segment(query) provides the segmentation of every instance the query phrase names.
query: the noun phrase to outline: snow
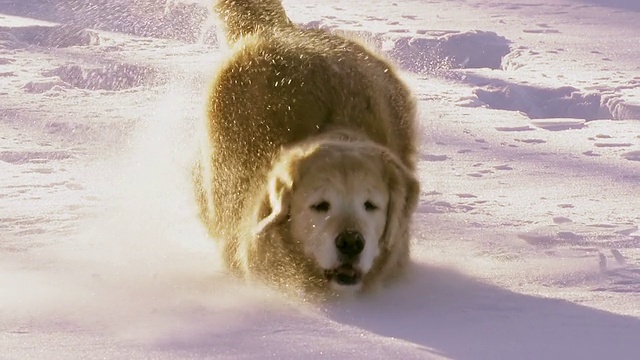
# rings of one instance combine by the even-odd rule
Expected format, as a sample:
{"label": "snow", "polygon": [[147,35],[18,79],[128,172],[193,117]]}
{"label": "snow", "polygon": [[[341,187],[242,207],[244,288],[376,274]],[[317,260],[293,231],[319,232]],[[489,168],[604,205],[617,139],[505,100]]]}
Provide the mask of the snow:
{"label": "snow", "polygon": [[406,279],[375,294],[321,304],[302,303],[262,286],[243,284],[225,274],[216,257],[216,248],[198,221],[188,177],[203,116],[203,99],[219,53],[208,1],[40,0],[18,2],[0,0],[0,359],[126,358],[130,359],[275,358],[540,359],[635,359],[640,352],[640,143],[640,6],[635,0],[494,0],[408,1],[284,0],[291,19],[305,27],[320,27],[362,38],[394,60],[419,99],[421,142],[419,168],[422,192],[413,227],[413,264]]}

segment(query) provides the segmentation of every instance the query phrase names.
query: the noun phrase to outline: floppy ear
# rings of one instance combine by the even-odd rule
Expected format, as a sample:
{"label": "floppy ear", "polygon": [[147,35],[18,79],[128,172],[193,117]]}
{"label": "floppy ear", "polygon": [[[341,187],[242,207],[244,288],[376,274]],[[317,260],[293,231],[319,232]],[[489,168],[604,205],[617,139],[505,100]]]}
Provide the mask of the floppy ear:
{"label": "floppy ear", "polygon": [[268,183],[266,188],[261,195],[260,201],[256,213],[257,225],[253,232],[256,234],[260,234],[287,220],[288,220],[290,207],[292,184],[292,178],[287,168],[283,163],[279,165],[270,173]]}
{"label": "floppy ear", "polygon": [[408,254],[409,240],[409,228],[411,221],[412,214],[417,204],[419,195],[419,182],[408,168],[401,163],[396,157],[387,151],[382,151],[382,157],[387,175],[387,179],[389,191],[389,203],[387,211],[387,220],[384,233],[381,242],[381,246],[390,250],[395,247],[397,248],[396,254],[401,257],[403,253]]}

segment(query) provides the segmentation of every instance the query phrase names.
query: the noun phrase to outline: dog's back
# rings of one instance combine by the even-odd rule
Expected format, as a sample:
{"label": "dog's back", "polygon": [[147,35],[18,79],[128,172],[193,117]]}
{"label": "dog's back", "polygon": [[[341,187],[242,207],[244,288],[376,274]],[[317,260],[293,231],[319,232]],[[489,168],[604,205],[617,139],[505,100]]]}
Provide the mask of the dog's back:
{"label": "dog's back", "polygon": [[288,27],[292,26],[291,22],[288,18],[279,0],[218,0],[214,9],[221,21],[221,25],[225,28],[225,33],[228,43],[234,43],[244,36],[265,30],[269,30],[282,27]]}
{"label": "dog's back", "polygon": [[[210,110],[217,108],[219,113],[230,109],[224,102],[233,103],[233,108],[243,107],[243,114],[233,114],[235,123],[239,116],[246,118],[248,123],[233,125],[250,127],[254,140],[273,141],[272,148],[307,138],[311,134],[324,132],[339,128],[353,128],[368,135],[374,141],[388,147],[401,158],[406,166],[413,169],[415,160],[414,137],[415,102],[406,86],[399,79],[392,65],[359,43],[321,30],[301,29],[289,20],[279,0],[218,0],[215,9],[224,28],[227,40],[233,46],[232,55],[222,67],[214,85]],[[214,120],[217,114],[210,114]]]}

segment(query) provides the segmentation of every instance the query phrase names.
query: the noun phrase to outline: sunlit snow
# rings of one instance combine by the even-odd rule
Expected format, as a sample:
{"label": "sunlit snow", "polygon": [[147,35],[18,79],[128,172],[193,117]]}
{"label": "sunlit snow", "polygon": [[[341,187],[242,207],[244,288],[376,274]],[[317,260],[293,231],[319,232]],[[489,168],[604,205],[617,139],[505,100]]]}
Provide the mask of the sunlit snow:
{"label": "sunlit snow", "polygon": [[421,195],[413,226],[413,264],[406,279],[373,295],[322,304],[301,303],[265,287],[244,284],[224,273],[214,244],[198,221],[189,176],[204,115],[204,98],[220,53],[209,1],[149,0],[0,0],[0,359],[198,359],[202,358],[497,359],[636,359],[640,354],[640,5],[634,0],[410,0],[404,1],[284,0],[290,18],[303,27],[322,28],[359,37],[396,62],[419,100]]}

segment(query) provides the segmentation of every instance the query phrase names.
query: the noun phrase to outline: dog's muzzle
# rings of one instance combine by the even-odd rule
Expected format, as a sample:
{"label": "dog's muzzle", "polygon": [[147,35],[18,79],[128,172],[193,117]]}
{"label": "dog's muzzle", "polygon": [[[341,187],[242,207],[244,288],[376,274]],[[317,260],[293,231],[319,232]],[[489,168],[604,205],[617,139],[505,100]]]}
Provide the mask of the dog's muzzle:
{"label": "dog's muzzle", "polygon": [[335,245],[338,252],[341,263],[338,267],[329,270],[325,270],[325,276],[328,280],[344,286],[356,285],[360,283],[362,279],[362,272],[357,265],[358,258],[360,254],[364,249],[365,241],[363,236],[360,232],[352,230],[346,230],[338,235],[335,240]]}
{"label": "dog's muzzle", "polygon": [[343,264],[333,269],[325,270],[325,276],[328,281],[337,283],[337,284],[346,286],[357,285],[361,282],[362,278],[362,271],[355,266],[351,264]]}

